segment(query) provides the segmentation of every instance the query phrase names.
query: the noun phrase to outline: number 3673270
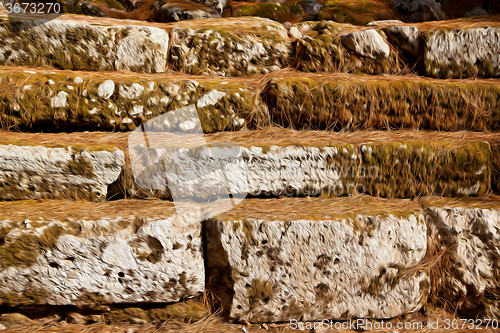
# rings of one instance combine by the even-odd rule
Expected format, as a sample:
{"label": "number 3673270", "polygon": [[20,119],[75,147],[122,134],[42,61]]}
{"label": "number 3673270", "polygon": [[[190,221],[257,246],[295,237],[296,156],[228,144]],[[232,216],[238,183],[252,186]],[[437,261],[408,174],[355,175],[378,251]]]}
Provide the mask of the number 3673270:
{"label": "number 3673270", "polygon": [[36,2],[18,3],[5,3],[6,10],[8,14],[13,13],[17,14],[18,13],[44,14],[49,13],[60,13],[61,9],[60,4],[56,2],[54,3],[34,3]]}

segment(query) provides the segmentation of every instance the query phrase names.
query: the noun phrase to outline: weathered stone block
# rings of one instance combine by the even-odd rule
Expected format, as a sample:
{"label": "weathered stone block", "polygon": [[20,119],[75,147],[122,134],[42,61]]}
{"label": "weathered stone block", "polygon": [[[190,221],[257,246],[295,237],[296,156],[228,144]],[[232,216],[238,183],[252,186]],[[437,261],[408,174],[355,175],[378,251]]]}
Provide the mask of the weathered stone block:
{"label": "weathered stone block", "polygon": [[[361,215],[349,217],[316,220],[310,219],[299,220],[292,217],[295,213],[286,214],[286,219],[279,220],[252,218],[251,214],[240,218],[223,218],[207,222],[208,258],[209,276],[214,276],[214,283],[220,296],[225,303],[227,314],[232,317],[253,322],[286,321],[294,319],[307,321],[329,319],[340,319],[369,317],[378,319],[395,317],[402,314],[418,310],[422,305],[425,290],[420,287],[426,284],[426,274],[420,273],[404,278],[398,278],[398,271],[415,265],[425,256],[427,244],[427,230],[422,213],[416,212],[404,216],[390,215]],[[299,205],[292,208],[292,212],[311,213],[302,212]]]}
{"label": "weathered stone block", "polygon": [[172,30],[172,35],[170,60],[175,70],[188,74],[196,74],[230,76],[245,76],[271,72],[285,67],[291,50],[286,29],[281,24],[267,19],[249,18],[232,18],[221,20],[204,20],[197,24],[191,23],[187,26],[176,25]]}
{"label": "weathered stone block", "polygon": [[[244,128],[268,124],[267,109],[260,99],[255,82],[240,82],[205,80],[192,80],[188,78],[180,78],[176,75],[153,78],[119,75],[96,75],[86,76],[75,73],[46,73],[38,71],[5,70],[0,72],[0,83],[6,87],[5,91],[0,91],[0,123],[5,126],[29,127],[44,130],[48,127],[78,128],[87,127],[103,129],[131,130],[143,122],[177,109],[192,105],[196,106],[203,129],[205,133],[227,130],[238,130]],[[169,131],[171,127],[166,126],[165,131]],[[20,87],[19,82],[24,82]]]}
{"label": "weathered stone block", "polygon": [[71,147],[65,148],[51,148],[43,146],[0,145],[0,200],[41,199],[50,199],[59,198],[93,200],[105,198],[107,193],[108,186],[117,179],[125,163],[125,156],[121,150],[105,151],[79,150]]}
{"label": "weathered stone block", "polygon": [[[78,20],[55,20],[36,26],[35,22],[27,21],[11,21],[7,24],[2,24],[0,28],[0,64],[12,66],[33,66],[40,67],[98,71],[127,70],[137,72],[153,73],[165,71],[168,52],[169,35],[165,30],[153,27],[137,26],[101,25],[82,22]],[[7,20],[0,18],[3,22]]]}
{"label": "weathered stone block", "polygon": [[129,200],[125,202],[94,204],[70,203],[63,201],[25,204],[21,203],[4,203],[1,208],[3,213],[0,223],[1,240],[0,251],[0,302],[4,305],[72,305],[87,307],[102,304],[157,302],[173,302],[199,295],[204,289],[205,283],[200,224],[190,224],[176,217],[170,203],[155,204],[139,203]]}
{"label": "weathered stone block", "polygon": [[427,33],[424,42],[424,60],[426,72],[430,77],[446,78],[453,77],[457,78],[468,77],[475,75],[486,77],[498,77],[500,74],[500,28],[496,27],[488,27],[484,28],[450,29],[437,29]]}
{"label": "weathered stone block", "polygon": [[441,270],[437,272],[435,281],[433,286],[437,296],[451,303],[458,311],[466,314],[470,317],[500,319],[500,285],[498,278],[500,271],[500,233],[500,213],[499,206],[493,202],[489,204],[487,199],[482,205],[467,204],[466,202],[453,205],[439,204],[428,208],[428,224],[432,231],[431,236],[436,248],[436,252],[442,253]]}

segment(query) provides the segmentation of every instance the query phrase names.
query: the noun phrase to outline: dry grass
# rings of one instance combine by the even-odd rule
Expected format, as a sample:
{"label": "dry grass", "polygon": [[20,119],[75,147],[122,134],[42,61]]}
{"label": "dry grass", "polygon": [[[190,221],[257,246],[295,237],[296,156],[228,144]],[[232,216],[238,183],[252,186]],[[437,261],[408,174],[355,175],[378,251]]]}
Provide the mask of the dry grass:
{"label": "dry grass", "polygon": [[[157,333],[241,333],[243,326],[248,333],[287,333],[297,332],[296,328],[292,329],[289,323],[273,323],[262,325],[253,325],[249,323],[244,325],[225,322],[216,316],[212,315],[201,321],[194,323],[183,323],[172,320],[157,325],[145,324],[141,325],[133,324],[107,325],[103,323],[85,325],[69,324],[65,322],[55,322],[48,320],[39,320],[26,324],[10,324],[4,332],[13,333],[26,333],[35,331],[42,333],[61,333],[65,332],[72,333],[129,333],[134,332]],[[465,317],[457,317],[451,313],[440,310],[435,310],[424,315],[422,312],[410,314],[389,320],[384,320],[384,323],[390,322],[395,327],[399,322],[408,324],[410,328],[397,330],[397,332],[420,333],[444,333],[475,332],[479,329],[485,333],[497,332],[490,327],[480,326],[470,330],[466,325],[462,330],[460,319],[476,319]],[[333,330],[327,329],[303,330],[307,333],[328,333],[332,332],[349,333],[360,332],[347,329]],[[445,320],[452,320],[457,318],[459,325],[458,329],[449,328],[445,329]],[[391,332],[391,330],[383,329],[369,329],[362,332],[375,333]],[[439,323],[438,329],[430,328],[431,323]]]}

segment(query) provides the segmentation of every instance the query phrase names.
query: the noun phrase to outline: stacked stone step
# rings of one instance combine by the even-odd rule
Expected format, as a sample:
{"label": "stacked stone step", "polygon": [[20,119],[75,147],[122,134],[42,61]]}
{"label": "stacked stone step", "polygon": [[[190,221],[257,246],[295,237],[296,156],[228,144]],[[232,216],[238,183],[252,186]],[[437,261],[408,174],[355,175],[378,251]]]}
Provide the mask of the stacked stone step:
{"label": "stacked stone step", "polygon": [[[0,26],[0,121],[3,128],[23,131],[0,131],[0,201],[0,268],[0,300],[2,305],[73,305],[88,307],[105,304],[175,302],[200,295],[207,288],[217,294],[227,317],[251,322],[364,318],[385,319],[416,311],[436,299],[446,299],[468,316],[498,317],[497,246],[500,201],[493,193],[498,191],[498,113],[499,77],[499,30],[494,22],[445,22],[436,27],[390,23],[361,27],[331,22],[303,22],[288,28],[270,20],[247,18],[220,19],[162,24],[71,16],[62,16],[41,26],[29,21]],[[208,142],[230,142],[237,145],[248,176],[249,197],[232,210],[195,224],[176,214],[169,189],[152,191],[140,187],[132,175],[128,139],[130,131],[157,116],[194,104]],[[191,186],[209,185],[213,179],[201,177],[193,166]],[[395,76],[416,65],[426,77]],[[164,130],[182,129],[189,117],[167,125]],[[350,134],[323,130],[355,130]],[[158,157],[167,153],[161,148],[155,148]],[[435,262],[436,253],[447,256]],[[478,40],[473,48],[468,44],[471,39]],[[478,76],[478,80],[457,80]],[[459,52],[451,58],[446,52]]]}

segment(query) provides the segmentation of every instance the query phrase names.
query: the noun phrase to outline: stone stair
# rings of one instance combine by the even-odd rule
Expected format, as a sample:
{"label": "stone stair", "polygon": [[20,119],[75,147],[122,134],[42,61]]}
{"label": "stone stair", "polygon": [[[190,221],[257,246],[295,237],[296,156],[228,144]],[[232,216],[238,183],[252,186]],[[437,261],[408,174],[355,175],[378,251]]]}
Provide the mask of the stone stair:
{"label": "stone stair", "polygon": [[[236,322],[273,322],[339,320],[355,318],[389,319],[447,303],[465,318],[499,318],[498,245],[500,222],[500,80],[500,27],[497,16],[421,23],[378,22],[367,27],[329,21],[309,21],[286,25],[265,18],[237,17],[158,23],[67,14],[39,26],[35,19],[13,22],[0,11],[0,311],[41,311],[49,307],[74,307],[82,322],[93,322],[101,315],[111,321],[163,322],[186,299],[196,304],[207,293],[218,299],[211,309]],[[188,133],[197,119],[209,148],[180,143],[185,149],[178,161],[187,179],[163,187],[143,188],[134,175],[134,159],[140,157],[150,165],[170,156],[171,140],[165,133]],[[189,200],[222,196],[228,192],[247,196],[231,209],[222,213],[213,202],[204,211],[195,202],[188,214],[180,214],[173,192]],[[230,146],[243,169],[226,169],[224,184],[217,173],[205,175],[200,164],[213,165]],[[130,135],[142,127],[146,145],[136,146]],[[164,168],[148,170],[152,178],[165,180]],[[144,130],[149,124],[157,125],[157,136]],[[206,315],[207,307],[194,305],[197,314]],[[233,10],[250,10],[240,3]],[[324,8],[337,8],[335,0]]]}

